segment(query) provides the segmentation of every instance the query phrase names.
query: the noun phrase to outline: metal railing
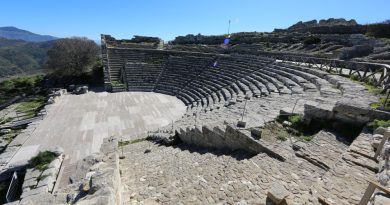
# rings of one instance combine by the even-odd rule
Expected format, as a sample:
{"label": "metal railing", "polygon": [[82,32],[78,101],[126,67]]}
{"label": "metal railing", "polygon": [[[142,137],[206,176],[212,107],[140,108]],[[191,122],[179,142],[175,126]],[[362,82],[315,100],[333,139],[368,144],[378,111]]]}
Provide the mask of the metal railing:
{"label": "metal railing", "polygon": [[375,86],[381,87],[385,93],[390,87],[390,65],[376,63],[364,62],[348,61],[344,60],[332,59],[319,58],[308,56],[296,55],[281,53],[267,52],[263,52],[260,54],[269,57],[280,60],[283,62],[293,62],[297,64],[325,71],[327,72],[340,74],[345,75],[349,77],[353,76],[357,78],[357,80],[364,82],[368,82]]}
{"label": "metal railing", "polygon": [[18,195],[19,183],[19,179],[17,173],[18,172],[14,172],[12,176],[11,182],[7,191],[6,198],[6,200],[8,203],[13,201],[17,199]]}

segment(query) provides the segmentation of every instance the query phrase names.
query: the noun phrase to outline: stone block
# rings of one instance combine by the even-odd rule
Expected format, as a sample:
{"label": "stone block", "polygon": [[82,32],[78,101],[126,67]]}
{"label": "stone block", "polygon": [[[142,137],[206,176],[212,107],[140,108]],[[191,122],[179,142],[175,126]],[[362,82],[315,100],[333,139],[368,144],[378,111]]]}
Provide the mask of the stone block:
{"label": "stone block", "polygon": [[251,136],[256,139],[260,139],[262,134],[262,131],[258,128],[252,128],[251,131]]}
{"label": "stone block", "polygon": [[384,134],[388,129],[389,128],[379,127],[378,128],[374,130],[373,134],[375,135],[376,134],[384,135]]}
{"label": "stone block", "polygon": [[282,125],[285,127],[289,127],[293,124],[291,122],[287,121],[283,121]]}
{"label": "stone block", "polygon": [[0,134],[7,134],[11,132],[13,130],[9,129],[1,129],[0,132]]}
{"label": "stone block", "polygon": [[238,121],[237,126],[237,127],[244,128],[246,127],[246,122],[244,121]]}
{"label": "stone block", "polygon": [[52,177],[56,176],[59,170],[54,168],[48,168],[50,169],[46,169],[42,174],[42,176],[54,176]]}
{"label": "stone block", "polygon": [[379,194],[375,196],[374,203],[376,205],[389,205],[390,203],[390,198],[386,197],[387,196],[379,195]]}
{"label": "stone block", "polygon": [[383,136],[383,135],[378,134],[374,134],[371,142],[372,148],[373,146],[376,150],[377,149],[382,140]]}
{"label": "stone block", "polygon": [[31,189],[31,190],[27,192],[23,192],[20,198],[22,199],[33,195],[37,195],[42,193],[46,193],[48,192],[48,188],[47,186],[43,186],[35,189]]}
{"label": "stone block", "polygon": [[49,166],[47,167],[57,169],[58,170],[60,168],[61,164],[60,158],[59,160],[58,158],[54,160],[49,164]]}
{"label": "stone block", "polygon": [[277,183],[273,183],[271,186],[270,190],[268,191],[267,196],[273,203],[277,204],[281,204],[290,193],[287,191],[283,185]]}
{"label": "stone block", "polygon": [[47,187],[50,192],[52,190],[54,186],[55,178],[51,176],[48,176],[44,178],[38,182],[37,189],[41,187]]}
{"label": "stone block", "polygon": [[37,184],[38,183],[36,179],[34,178],[27,180],[24,181],[22,187],[24,188],[22,189],[29,187],[35,187]]}

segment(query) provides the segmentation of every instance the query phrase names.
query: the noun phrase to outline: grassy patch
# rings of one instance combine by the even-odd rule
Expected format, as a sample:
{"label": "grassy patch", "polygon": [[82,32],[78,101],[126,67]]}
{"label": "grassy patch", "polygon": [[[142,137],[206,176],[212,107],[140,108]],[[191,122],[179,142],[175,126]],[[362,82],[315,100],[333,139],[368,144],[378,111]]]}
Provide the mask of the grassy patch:
{"label": "grassy patch", "polygon": [[123,87],[126,85],[118,81],[112,81],[111,84],[113,87]]}
{"label": "grassy patch", "polygon": [[13,78],[8,80],[1,81],[0,84],[0,95],[4,97],[11,97],[23,94],[31,94],[35,92],[35,91],[40,85],[43,80],[44,76],[42,75],[36,75],[34,76],[30,76]]}
{"label": "grassy patch", "polygon": [[34,96],[23,102],[19,103],[20,104],[16,107],[16,111],[21,112],[26,112],[26,113],[31,115],[32,112],[45,104],[46,100],[47,99],[43,96]]}
{"label": "grassy patch", "polygon": [[14,119],[10,117],[3,117],[1,118],[0,119],[0,125],[3,124],[5,124],[12,121]]}
{"label": "grassy patch", "polygon": [[272,141],[275,139],[283,141],[285,141],[289,138],[289,134],[285,128],[280,124],[276,122],[270,122],[272,123],[268,123],[263,127],[262,132],[262,139],[266,140],[267,141]]}
{"label": "grassy patch", "polygon": [[359,76],[355,74],[353,74],[349,77],[352,81],[357,82],[361,82],[359,80]]}
{"label": "grassy patch", "polygon": [[369,84],[365,84],[366,87],[368,91],[374,94],[377,94],[378,95],[382,93],[383,89],[380,88],[376,86]]}
{"label": "grassy patch", "polygon": [[375,109],[380,108],[390,109],[390,97],[388,100],[386,104],[385,105],[386,97],[382,96],[383,97],[380,97],[378,102],[374,103],[371,104],[370,107]]}
{"label": "grassy patch", "polygon": [[56,155],[54,153],[47,151],[43,152],[39,152],[37,156],[33,157],[30,161],[31,165],[35,168],[41,171],[43,171],[47,169],[49,164],[56,158]]}
{"label": "grassy patch", "polygon": [[146,138],[142,138],[138,139],[125,141],[119,141],[118,144],[119,147],[124,146],[131,144],[133,144],[141,142],[146,140]]}
{"label": "grassy patch", "polygon": [[373,131],[379,127],[390,127],[390,120],[384,121],[386,120],[375,120],[372,122],[368,123],[367,127],[372,131]]}
{"label": "grassy patch", "polygon": [[381,108],[390,109],[390,100],[385,104],[386,99],[386,95],[387,94],[383,93],[383,89],[379,87],[374,85],[375,83],[370,79],[364,82],[360,81],[359,80],[358,76],[355,74],[350,76],[350,79],[355,82],[359,83],[365,86],[369,92],[379,96],[379,101],[370,105],[370,107],[374,109]]}
{"label": "grassy patch", "polygon": [[286,132],[302,139],[303,140],[308,141],[312,140],[315,134],[325,127],[324,123],[318,122],[312,122],[309,124],[304,123],[304,119],[303,115],[299,114],[293,114],[295,115],[285,116],[281,116],[279,115],[276,119],[277,122],[282,123],[285,121],[287,121],[291,123],[291,124],[288,128],[283,127],[286,131]]}

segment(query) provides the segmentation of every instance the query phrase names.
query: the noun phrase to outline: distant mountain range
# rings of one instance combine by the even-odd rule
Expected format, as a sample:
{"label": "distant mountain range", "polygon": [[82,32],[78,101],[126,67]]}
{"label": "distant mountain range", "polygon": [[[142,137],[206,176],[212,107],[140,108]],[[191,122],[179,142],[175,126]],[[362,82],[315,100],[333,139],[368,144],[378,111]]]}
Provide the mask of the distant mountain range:
{"label": "distant mountain range", "polygon": [[25,30],[19,29],[15,27],[0,27],[0,37],[8,39],[23,40],[29,42],[41,42],[54,40],[59,38],[48,35],[41,35],[30,32]]}
{"label": "distant mountain range", "polygon": [[21,40],[14,40],[10,39],[0,38],[0,79],[9,76],[19,75],[20,74],[35,73],[39,70],[43,70],[47,57],[47,52],[51,47],[55,41],[36,42],[28,42]]}
{"label": "distant mountain range", "polygon": [[45,65],[47,58],[47,52],[58,38],[53,36],[36,34],[25,30],[19,29],[15,27],[0,27],[0,79],[5,78],[16,75],[22,74],[35,73],[43,69]]}

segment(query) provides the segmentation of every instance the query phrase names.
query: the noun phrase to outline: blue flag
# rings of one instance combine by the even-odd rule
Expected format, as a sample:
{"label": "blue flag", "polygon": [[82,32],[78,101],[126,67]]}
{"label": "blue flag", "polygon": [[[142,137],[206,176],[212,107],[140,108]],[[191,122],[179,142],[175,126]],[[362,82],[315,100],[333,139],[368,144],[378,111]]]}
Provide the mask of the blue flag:
{"label": "blue flag", "polygon": [[230,39],[228,38],[227,37],[224,41],[224,44],[227,45],[230,43]]}

